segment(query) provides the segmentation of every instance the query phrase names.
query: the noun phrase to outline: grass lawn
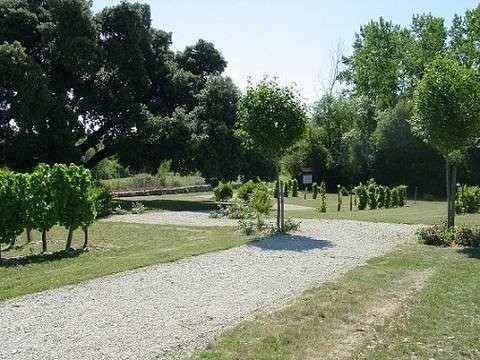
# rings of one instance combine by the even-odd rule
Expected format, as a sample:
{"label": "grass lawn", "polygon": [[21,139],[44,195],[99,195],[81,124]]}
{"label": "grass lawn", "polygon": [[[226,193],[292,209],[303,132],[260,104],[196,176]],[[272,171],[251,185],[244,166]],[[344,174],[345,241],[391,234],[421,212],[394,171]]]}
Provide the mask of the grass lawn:
{"label": "grass lawn", "polygon": [[343,277],[308,291],[284,309],[269,315],[264,315],[226,332],[198,356],[202,359],[404,359],[480,359],[480,251],[437,248],[418,245],[406,245],[385,256],[371,260],[368,265],[351,270]]}
{"label": "grass lawn", "polygon": [[[10,266],[0,265],[0,300],[7,299],[44,290],[77,283],[94,278],[122,271],[164,262],[169,262],[185,257],[228,248],[241,245],[252,239],[236,233],[233,227],[190,227],[116,223],[95,223],[90,230],[90,239],[91,251],[76,256],[44,261],[37,257],[32,257],[32,262],[25,265]],[[17,249],[3,252],[2,256],[6,258],[41,253],[41,246],[38,233],[34,233],[36,243]],[[49,251],[55,251],[64,249],[67,233],[65,229],[56,226],[49,234]],[[82,246],[83,232],[75,231],[74,247]],[[22,243],[25,236],[17,242]]]}
{"label": "grass lawn", "polygon": [[[439,201],[417,201],[416,205],[413,201],[407,201],[407,206],[400,208],[369,210],[360,211],[354,207],[353,211],[349,212],[349,197],[343,197],[343,203],[341,211],[337,213],[337,194],[327,194],[327,213],[319,213],[316,209],[320,203],[319,199],[313,200],[310,193],[307,201],[302,196],[295,198],[285,198],[286,204],[299,205],[308,208],[300,210],[286,210],[286,217],[313,219],[347,219],[363,221],[415,224],[431,224],[438,223],[446,218],[446,203]],[[213,193],[199,193],[153,196],[142,196],[117,199],[116,202],[126,209],[130,209],[134,201],[142,202],[150,210],[191,211],[211,211],[217,209],[218,203],[213,198]],[[468,214],[466,215],[457,215],[456,220],[458,224],[465,224],[480,225],[480,214]],[[271,217],[276,217],[275,211],[271,211]]]}
{"label": "grass lawn", "polygon": [[123,178],[99,180],[113,191],[118,191],[148,189],[168,187],[183,186],[203,184],[205,183],[203,178],[197,174],[193,174],[185,176],[174,173],[170,172],[161,178],[156,176],[145,174]]}

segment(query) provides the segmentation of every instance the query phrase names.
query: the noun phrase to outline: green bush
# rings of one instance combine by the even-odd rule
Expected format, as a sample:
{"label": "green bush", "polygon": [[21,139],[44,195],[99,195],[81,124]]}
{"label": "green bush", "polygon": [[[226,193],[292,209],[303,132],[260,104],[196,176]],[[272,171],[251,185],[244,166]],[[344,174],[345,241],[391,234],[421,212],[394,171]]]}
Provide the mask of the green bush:
{"label": "green bush", "polygon": [[357,205],[359,210],[364,210],[367,208],[368,200],[368,194],[366,186],[361,183],[354,189],[357,199]]}
{"label": "green bush", "polygon": [[19,235],[24,231],[25,215],[26,214],[22,213],[23,209],[20,203],[22,201],[19,197],[18,180],[18,176],[12,172],[5,170],[0,170],[0,247],[2,243],[7,244],[13,243],[18,235]]}
{"label": "green bush", "polygon": [[232,198],[233,196],[233,188],[231,184],[229,183],[219,183],[213,190],[215,197],[217,201],[224,201]]}
{"label": "green bush", "polygon": [[54,199],[51,172],[51,168],[47,165],[39,165],[30,177],[30,209],[32,217],[33,227],[42,233],[42,246],[43,252],[47,252],[47,233],[58,221],[58,214],[57,205]]}
{"label": "green bush", "polygon": [[291,180],[288,180],[284,182],[284,197],[289,197],[292,183],[291,184]]}
{"label": "green bush", "polygon": [[377,185],[374,183],[370,183],[367,188],[368,198],[368,205],[371,210],[376,209],[378,206],[378,202]]}
{"label": "green bush", "polygon": [[386,186],[385,187],[385,197],[384,206],[385,208],[389,208],[391,207],[392,197],[392,193],[390,188]]}
{"label": "green bush", "polygon": [[443,225],[435,225],[430,227],[422,228],[416,232],[417,238],[419,242],[428,245],[442,246],[449,247],[455,244],[462,246],[480,246],[480,227],[469,227],[464,225],[460,225],[454,228],[448,228]]}
{"label": "green bush", "polygon": [[98,217],[104,217],[110,215],[112,206],[113,195],[109,188],[104,185],[100,183],[95,184],[91,190],[95,203],[95,207]]}
{"label": "green bush", "polygon": [[386,207],[386,187],[382,186],[378,186],[377,190],[378,196],[378,208],[382,208]]}
{"label": "green bush", "polygon": [[405,185],[399,185],[398,187],[397,185],[398,197],[398,206],[402,207],[406,205],[406,199],[407,191],[408,187]]}
{"label": "green bush", "polygon": [[273,205],[272,198],[270,191],[267,186],[263,183],[258,183],[253,192],[250,198],[249,203],[251,207],[257,214],[268,215]]}
{"label": "green bush", "polygon": [[292,197],[298,197],[298,183],[297,179],[293,179],[292,182]]}
{"label": "green bush", "polygon": [[391,199],[391,203],[390,207],[395,207],[399,206],[399,195],[398,188],[396,187],[392,189],[391,194],[392,192]]}
{"label": "green bush", "polygon": [[237,193],[237,197],[243,200],[244,201],[248,201],[250,197],[254,190],[255,190],[256,186],[255,182],[251,180],[249,180],[243,184],[239,187]]}
{"label": "green bush", "polygon": [[456,204],[455,202],[456,208],[456,212],[461,214],[462,213],[476,213],[480,211],[480,187],[474,186],[469,186],[465,185],[460,187],[457,193]]}
{"label": "green bush", "polygon": [[320,205],[319,211],[323,213],[326,213],[327,209],[326,194],[326,186],[325,181],[322,181],[318,190],[320,197],[321,202]]}
{"label": "green bush", "polygon": [[92,177],[90,171],[82,167],[72,164],[68,166],[63,164],[55,164],[51,172],[53,189],[52,190],[54,202],[55,202],[58,216],[59,224],[68,229],[68,235],[66,245],[66,251],[71,248],[73,236],[73,231],[80,227],[85,227],[94,220],[96,216],[95,203],[90,190],[93,185]]}
{"label": "green bush", "polygon": [[318,185],[315,181],[312,185],[312,197],[313,199],[317,199],[318,194],[319,190]]}

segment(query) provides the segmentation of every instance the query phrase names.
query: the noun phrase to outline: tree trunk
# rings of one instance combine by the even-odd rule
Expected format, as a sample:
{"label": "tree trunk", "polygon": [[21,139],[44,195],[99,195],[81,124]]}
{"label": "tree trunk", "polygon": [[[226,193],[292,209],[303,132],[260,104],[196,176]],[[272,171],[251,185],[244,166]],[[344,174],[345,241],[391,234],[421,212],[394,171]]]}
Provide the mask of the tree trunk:
{"label": "tree trunk", "polygon": [[48,231],[44,230],[43,229],[41,237],[42,239],[42,251],[43,253],[47,252],[47,232]]}
{"label": "tree trunk", "polygon": [[83,227],[84,235],[84,240],[83,249],[87,249],[88,247],[88,226],[84,226],[86,227]]}
{"label": "tree trunk", "polygon": [[73,232],[74,231],[73,228],[69,228],[67,240],[66,246],[65,250],[67,250],[71,249],[72,246]]}
{"label": "tree trunk", "polygon": [[30,244],[32,241],[32,230],[31,228],[27,228],[26,230],[27,240],[27,244]]}
{"label": "tree trunk", "polygon": [[447,217],[447,227],[450,228],[454,226],[455,220],[455,211],[456,189],[456,165],[448,160],[446,162],[447,193],[447,210],[448,208]]}
{"label": "tree trunk", "polygon": [[280,229],[281,233],[283,233],[285,232],[285,228],[284,209],[284,186],[283,181],[280,181],[280,187],[279,185],[280,193],[280,208],[281,206],[280,215],[280,222],[281,220]]}

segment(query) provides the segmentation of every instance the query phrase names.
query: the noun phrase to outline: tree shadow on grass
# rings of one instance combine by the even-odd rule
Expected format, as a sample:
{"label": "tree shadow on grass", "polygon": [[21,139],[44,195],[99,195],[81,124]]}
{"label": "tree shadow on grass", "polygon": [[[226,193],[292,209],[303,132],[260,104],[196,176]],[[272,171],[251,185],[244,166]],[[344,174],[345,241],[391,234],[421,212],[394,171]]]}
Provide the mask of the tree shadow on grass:
{"label": "tree shadow on grass", "polygon": [[5,268],[46,262],[58,260],[66,258],[74,258],[79,256],[84,253],[88,252],[88,249],[72,249],[68,251],[63,250],[51,253],[38,254],[0,259],[0,268],[5,266]]}
{"label": "tree shadow on grass", "polygon": [[263,250],[270,251],[289,251],[302,252],[319,249],[323,249],[330,248],[336,246],[328,240],[319,240],[308,236],[296,235],[277,235],[263,240],[257,240],[250,243],[251,246],[259,247]]}
{"label": "tree shadow on grass", "polygon": [[123,209],[130,211],[132,207],[134,202],[138,202],[143,204],[146,208],[151,209],[157,210],[180,211],[212,211],[218,209],[217,203],[210,201],[193,201],[183,200],[161,199],[157,199],[147,200],[149,199],[135,200],[117,199],[113,201],[113,208],[120,204]]}
{"label": "tree shadow on grass", "polygon": [[472,258],[479,259],[480,261],[480,247],[470,247],[468,248],[463,248],[456,251],[459,252],[459,253],[467,255],[467,256]]}

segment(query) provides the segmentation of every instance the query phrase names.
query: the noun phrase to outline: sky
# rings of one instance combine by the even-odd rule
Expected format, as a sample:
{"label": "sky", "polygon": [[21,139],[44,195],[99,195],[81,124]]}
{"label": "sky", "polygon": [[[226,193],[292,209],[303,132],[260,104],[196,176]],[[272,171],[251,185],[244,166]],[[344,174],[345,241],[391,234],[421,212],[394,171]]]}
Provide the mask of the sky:
{"label": "sky", "polygon": [[[276,77],[281,84],[295,85],[305,102],[311,103],[320,97],[331,69],[331,58],[338,44],[343,44],[343,53],[349,56],[354,36],[361,26],[373,19],[377,19],[381,16],[403,26],[409,26],[413,14],[424,13],[444,17],[449,25],[455,13],[464,14],[466,10],[475,8],[480,2],[472,0],[399,0],[393,1],[381,0],[316,0],[154,0],[140,0],[140,2],[151,4],[152,26],[173,33],[173,50],[179,51],[201,38],[211,42],[220,50],[228,62],[225,75],[230,76],[241,89],[245,88],[250,77],[255,83],[266,76],[271,78]],[[93,9],[96,13],[106,6],[116,5],[120,0],[93,0]]]}

